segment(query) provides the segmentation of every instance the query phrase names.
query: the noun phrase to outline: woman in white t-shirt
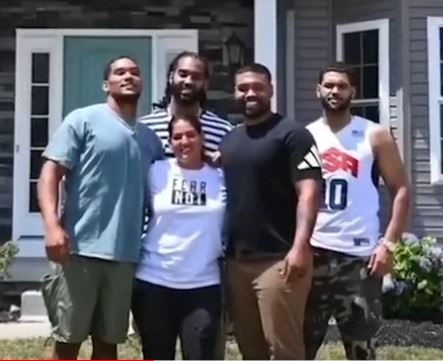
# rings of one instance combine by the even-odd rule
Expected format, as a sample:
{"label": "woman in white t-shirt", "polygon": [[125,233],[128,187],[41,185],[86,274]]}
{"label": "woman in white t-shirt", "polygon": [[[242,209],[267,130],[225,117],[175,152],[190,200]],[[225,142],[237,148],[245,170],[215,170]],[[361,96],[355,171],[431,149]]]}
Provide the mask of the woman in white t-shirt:
{"label": "woman in white t-shirt", "polygon": [[214,359],[222,312],[221,289],[221,279],[218,261],[222,254],[222,226],[225,209],[226,194],[222,171],[209,166],[204,162],[201,123],[197,117],[178,117],[172,119],[168,128],[171,147],[175,154],[175,158],[158,161],[150,167],[148,184],[151,196],[152,214],[146,235],[143,239],[141,257],[136,274],[133,298],[133,316],[141,337],[144,359],[174,359],[177,337],[180,337],[183,357],[187,359]]}

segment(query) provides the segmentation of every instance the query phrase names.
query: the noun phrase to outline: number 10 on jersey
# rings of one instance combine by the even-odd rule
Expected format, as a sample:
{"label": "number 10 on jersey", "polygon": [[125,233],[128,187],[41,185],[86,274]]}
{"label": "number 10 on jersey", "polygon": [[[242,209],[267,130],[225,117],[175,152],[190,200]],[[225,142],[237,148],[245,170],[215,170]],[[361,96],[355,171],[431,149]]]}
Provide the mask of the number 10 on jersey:
{"label": "number 10 on jersey", "polygon": [[334,210],[342,210],[347,207],[348,195],[348,182],[344,179],[338,179],[334,178],[327,181],[323,180],[322,185],[322,203],[319,209]]}

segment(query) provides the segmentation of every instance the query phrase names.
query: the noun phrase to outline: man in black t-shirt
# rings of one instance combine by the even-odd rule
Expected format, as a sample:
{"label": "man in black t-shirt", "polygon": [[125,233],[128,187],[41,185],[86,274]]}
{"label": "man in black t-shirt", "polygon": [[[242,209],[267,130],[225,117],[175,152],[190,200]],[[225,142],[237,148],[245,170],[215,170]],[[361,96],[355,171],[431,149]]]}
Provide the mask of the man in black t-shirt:
{"label": "man in black t-shirt", "polygon": [[304,309],[312,275],[312,258],[309,242],[318,211],[321,174],[320,162],[316,146],[312,136],[305,128],[297,126],[295,122],[271,112],[271,101],[273,90],[269,69],[259,64],[251,64],[239,70],[235,78],[235,97],[243,109],[246,121],[228,134],[222,143],[220,149],[227,190],[227,213],[225,231],[227,246],[227,277],[229,301],[235,336],[244,359],[304,359],[303,328]]}

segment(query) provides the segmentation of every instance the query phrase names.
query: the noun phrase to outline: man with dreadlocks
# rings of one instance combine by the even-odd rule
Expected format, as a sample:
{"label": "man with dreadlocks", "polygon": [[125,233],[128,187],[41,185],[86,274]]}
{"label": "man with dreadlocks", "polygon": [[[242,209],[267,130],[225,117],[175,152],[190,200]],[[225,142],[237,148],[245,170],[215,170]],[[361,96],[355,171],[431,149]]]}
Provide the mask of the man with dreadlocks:
{"label": "man with dreadlocks", "polygon": [[232,126],[229,121],[204,108],[209,75],[209,66],[207,60],[199,54],[192,52],[184,51],[176,56],[171,63],[169,67],[165,94],[158,104],[154,104],[155,110],[150,114],[140,118],[140,122],[146,124],[155,132],[162,142],[167,157],[173,157],[173,153],[169,145],[167,128],[169,123],[173,116],[185,116],[189,115],[198,116],[201,122],[204,139],[204,144],[205,154],[211,158],[218,149],[219,144],[225,135],[231,130]]}

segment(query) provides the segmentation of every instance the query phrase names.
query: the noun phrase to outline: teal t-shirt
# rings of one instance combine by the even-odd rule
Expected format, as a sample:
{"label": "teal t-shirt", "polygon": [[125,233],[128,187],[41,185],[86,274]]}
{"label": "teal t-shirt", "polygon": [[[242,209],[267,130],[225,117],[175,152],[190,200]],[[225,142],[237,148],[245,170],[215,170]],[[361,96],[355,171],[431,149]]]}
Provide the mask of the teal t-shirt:
{"label": "teal t-shirt", "polygon": [[141,243],[140,240],[144,217],[145,201],[148,197],[145,184],[146,170],[154,160],[163,158],[163,148],[159,139],[147,126],[139,123],[132,129],[105,104],[98,104],[75,110],[68,114],[43,153],[43,157],[57,162],[68,169],[65,185],[65,195],[62,219],[64,228],[71,237],[71,253],[86,256],[119,261],[138,262]]}

